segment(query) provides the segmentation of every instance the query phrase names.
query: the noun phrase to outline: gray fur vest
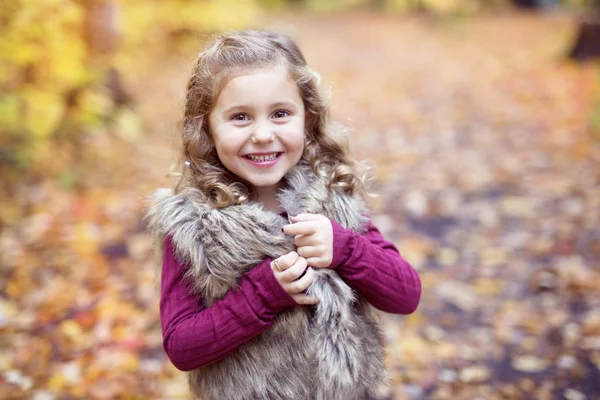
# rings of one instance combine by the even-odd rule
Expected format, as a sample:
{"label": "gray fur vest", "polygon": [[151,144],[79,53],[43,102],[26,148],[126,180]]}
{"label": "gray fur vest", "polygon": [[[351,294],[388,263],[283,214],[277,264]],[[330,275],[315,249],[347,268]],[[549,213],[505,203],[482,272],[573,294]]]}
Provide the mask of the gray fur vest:
{"label": "gray fur vest", "polygon": [[[387,378],[383,361],[383,344],[377,325],[369,310],[369,305],[331,269],[316,269],[316,278],[306,292],[320,298],[320,303],[314,307],[298,306],[287,309],[278,314],[271,328],[242,345],[223,360],[190,372],[189,379],[192,392],[206,400],[275,400],[280,399],[357,400],[382,398],[387,391]],[[205,203],[203,195],[197,190],[189,190],[175,195],[171,189],[159,189],[151,196],[148,214],[150,230],[162,240],[166,234],[171,236],[177,258],[188,267],[184,278],[191,280],[193,290],[202,297],[207,307],[237,285],[244,274],[267,257],[275,258],[294,250],[293,238],[283,234],[281,229],[288,221],[276,213],[264,210],[261,205],[252,202],[216,210]],[[280,203],[290,216],[304,212],[323,214],[347,228],[363,233],[366,219],[362,202],[339,191],[328,189],[325,181],[314,173],[308,165],[301,164],[285,176],[286,187],[279,192]]]}

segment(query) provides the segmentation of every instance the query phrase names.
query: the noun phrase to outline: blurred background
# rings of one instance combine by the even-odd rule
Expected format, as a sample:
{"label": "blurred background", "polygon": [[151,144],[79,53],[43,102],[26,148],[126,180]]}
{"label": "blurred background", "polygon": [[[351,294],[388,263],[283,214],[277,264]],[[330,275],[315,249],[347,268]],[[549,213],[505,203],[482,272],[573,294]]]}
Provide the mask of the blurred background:
{"label": "blurred background", "polygon": [[375,223],[422,275],[423,299],[415,315],[406,316],[381,315],[395,399],[599,399],[600,391],[600,2],[589,0],[490,0],[214,0],[3,0],[0,7],[0,399],[187,399],[186,375],[172,367],[163,352],[158,311],[160,271],[143,219],[144,199],[156,188],[174,184],[167,173],[175,158],[186,83],[193,59],[213,33],[242,28],[264,28],[285,31],[298,41],[310,65],[321,73],[323,89],[330,92],[333,118],[350,127],[350,146],[355,157],[373,162],[376,179],[371,200]]}

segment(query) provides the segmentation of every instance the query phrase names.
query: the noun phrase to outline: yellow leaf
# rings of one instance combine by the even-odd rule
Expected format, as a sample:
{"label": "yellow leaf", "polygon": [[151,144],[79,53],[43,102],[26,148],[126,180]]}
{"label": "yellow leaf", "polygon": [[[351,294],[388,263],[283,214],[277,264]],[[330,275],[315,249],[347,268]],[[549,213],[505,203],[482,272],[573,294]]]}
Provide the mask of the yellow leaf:
{"label": "yellow leaf", "polygon": [[18,97],[14,95],[9,94],[0,98],[0,130],[5,131],[16,131],[20,120],[19,115],[19,104]]}
{"label": "yellow leaf", "polygon": [[515,357],[512,361],[512,365],[515,370],[523,372],[540,372],[544,370],[549,366],[549,362],[534,356],[521,356]]}
{"label": "yellow leaf", "polygon": [[67,336],[74,339],[82,336],[83,332],[80,327],[75,321],[71,320],[66,320],[60,324],[60,331]]}
{"label": "yellow leaf", "polygon": [[471,383],[482,382],[488,380],[492,372],[487,367],[480,365],[476,365],[465,368],[460,371],[460,379],[462,382]]}
{"label": "yellow leaf", "polygon": [[26,126],[33,135],[38,138],[42,138],[47,136],[54,131],[64,112],[64,104],[61,96],[57,93],[53,93],[29,86],[22,90],[21,95],[25,103],[25,116]]}
{"label": "yellow leaf", "polygon": [[438,252],[436,257],[439,263],[443,265],[447,266],[455,264],[458,260],[459,256],[458,252],[452,248],[441,248]]}
{"label": "yellow leaf", "polygon": [[496,279],[482,278],[478,278],[475,283],[475,289],[478,294],[486,296],[493,296],[498,295],[503,290],[502,283]]}
{"label": "yellow leaf", "polygon": [[99,244],[99,232],[98,228],[95,224],[82,222],[75,226],[75,235],[73,239],[73,247],[79,254],[84,255],[93,255],[97,253]]}
{"label": "yellow leaf", "polygon": [[65,376],[60,372],[55,372],[46,383],[46,387],[50,390],[55,391],[59,391],[63,390],[67,385],[68,387],[68,382]]}
{"label": "yellow leaf", "polygon": [[141,137],[141,133],[142,129],[141,125],[141,121],[138,115],[131,111],[125,109],[120,111],[116,119],[117,129],[117,134],[124,139],[132,142]]}
{"label": "yellow leaf", "polygon": [[8,323],[17,313],[17,308],[13,303],[0,299],[0,328],[5,327]]}

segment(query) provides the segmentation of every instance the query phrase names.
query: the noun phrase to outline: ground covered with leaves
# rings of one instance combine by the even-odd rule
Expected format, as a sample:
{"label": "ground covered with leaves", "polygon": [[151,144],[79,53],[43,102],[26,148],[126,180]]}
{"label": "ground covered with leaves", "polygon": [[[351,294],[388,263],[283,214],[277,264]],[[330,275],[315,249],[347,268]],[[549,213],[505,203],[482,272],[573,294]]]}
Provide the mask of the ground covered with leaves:
{"label": "ground covered with leaves", "polygon": [[[352,128],[349,135],[354,156],[372,161],[376,178],[371,201],[375,223],[421,274],[424,296],[417,312],[409,316],[381,315],[395,399],[599,399],[600,387],[600,144],[589,123],[598,91],[597,65],[575,65],[563,59],[575,29],[566,17],[513,14],[467,18],[399,17],[359,14],[339,16],[276,16],[264,24],[296,37],[312,67],[323,75],[323,88],[330,87],[333,118]],[[1,208],[4,222],[27,211],[0,233],[1,274],[0,319],[0,397],[8,399],[171,399],[188,397],[185,374],[172,367],[163,352],[158,311],[160,270],[152,251],[152,240],[145,231],[143,199],[156,187],[172,185],[172,179],[164,177],[172,160],[188,71],[193,50],[141,64],[139,74],[125,77],[143,128],[141,135],[121,135],[117,124],[113,135],[85,135],[81,154],[69,163],[86,179],[74,185],[59,181],[42,180],[25,188]]]}

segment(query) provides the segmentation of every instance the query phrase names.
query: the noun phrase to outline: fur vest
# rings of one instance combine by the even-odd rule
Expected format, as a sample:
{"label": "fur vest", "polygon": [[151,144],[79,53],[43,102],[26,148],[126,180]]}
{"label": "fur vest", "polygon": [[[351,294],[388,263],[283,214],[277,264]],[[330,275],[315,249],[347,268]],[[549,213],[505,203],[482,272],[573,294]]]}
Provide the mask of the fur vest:
{"label": "fur vest", "polygon": [[[281,399],[358,400],[383,398],[387,391],[387,378],[383,361],[383,344],[380,332],[366,302],[331,269],[316,269],[315,279],[306,292],[321,299],[316,307],[298,306],[286,309],[277,315],[271,328],[242,345],[223,360],[190,372],[189,380],[192,393],[206,400],[272,400]],[[177,194],[169,189],[159,189],[151,196],[148,214],[150,228],[160,241],[167,234],[171,236],[177,258],[188,267],[184,278],[191,280],[193,290],[202,297],[207,307],[237,285],[244,273],[268,257],[275,258],[294,250],[293,238],[282,233],[281,228],[289,221],[275,213],[264,210],[261,205],[251,202],[241,205],[215,209],[206,204],[200,190],[190,190]],[[286,186],[278,194],[281,205],[290,216],[305,212],[323,214],[345,227],[363,233],[366,221],[364,205],[360,200],[328,187],[324,179],[317,176],[308,165],[301,163],[285,176]]]}

